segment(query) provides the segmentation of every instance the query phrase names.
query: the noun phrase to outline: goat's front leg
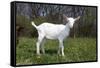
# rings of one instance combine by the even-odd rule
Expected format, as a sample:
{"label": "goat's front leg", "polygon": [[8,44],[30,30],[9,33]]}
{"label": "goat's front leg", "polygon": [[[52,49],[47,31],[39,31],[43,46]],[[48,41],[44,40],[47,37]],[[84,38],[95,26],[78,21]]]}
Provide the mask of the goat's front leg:
{"label": "goat's front leg", "polygon": [[[61,49],[61,53],[63,57],[64,55],[64,51],[63,40],[59,40],[59,49]],[[60,51],[59,50],[59,52],[60,52]]]}
{"label": "goat's front leg", "polygon": [[58,51],[58,55],[60,55],[60,46],[59,44]]}

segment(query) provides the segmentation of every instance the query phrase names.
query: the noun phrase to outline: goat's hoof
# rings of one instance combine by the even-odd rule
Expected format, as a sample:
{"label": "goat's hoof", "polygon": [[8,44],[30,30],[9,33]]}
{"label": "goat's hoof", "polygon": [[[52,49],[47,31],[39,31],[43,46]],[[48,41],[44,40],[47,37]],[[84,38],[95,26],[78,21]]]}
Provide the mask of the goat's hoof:
{"label": "goat's hoof", "polygon": [[40,57],[41,56],[40,52],[38,55],[37,53],[37,57]]}
{"label": "goat's hoof", "polygon": [[62,55],[62,57],[65,57],[65,55]]}
{"label": "goat's hoof", "polygon": [[58,56],[63,56],[60,54],[58,54]]}
{"label": "goat's hoof", "polygon": [[37,58],[40,58],[40,56],[37,56]]}
{"label": "goat's hoof", "polygon": [[40,58],[41,57],[40,53],[38,56],[37,54],[37,58]]}

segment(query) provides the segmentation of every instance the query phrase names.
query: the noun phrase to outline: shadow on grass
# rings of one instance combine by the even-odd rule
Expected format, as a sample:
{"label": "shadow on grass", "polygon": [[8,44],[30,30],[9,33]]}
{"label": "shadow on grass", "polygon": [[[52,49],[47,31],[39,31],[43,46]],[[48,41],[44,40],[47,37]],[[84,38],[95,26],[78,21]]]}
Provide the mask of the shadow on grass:
{"label": "shadow on grass", "polygon": [[[47,50],[45,50],[45,54],[57,54],[57,50],[51,49]],[[36,54],[36,50],[30,51],[29,49],[29,52],[34,52],[32,53]],[[42,54],[41,50],[40,53]]]}
{"label": "shadow on grass", "polygon": [[51,49],[47,50],[45,50],[45,53],[50,54],[57,54],[57,50]]}

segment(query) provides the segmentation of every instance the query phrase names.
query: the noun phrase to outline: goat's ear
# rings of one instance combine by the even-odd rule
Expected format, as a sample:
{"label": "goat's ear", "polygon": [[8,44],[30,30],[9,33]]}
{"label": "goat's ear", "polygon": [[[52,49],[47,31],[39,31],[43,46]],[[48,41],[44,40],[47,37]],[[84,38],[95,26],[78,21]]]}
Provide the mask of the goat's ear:
{"label": "goat's ear", "polygon": [[67,20],[68,17],[67,16],[63,14],[63,18]]}
{"label": "goat's ear", "polygon": [[79,20],[80,18],[80,17],[79,15],[76,19],[75,17],[75,21]]}

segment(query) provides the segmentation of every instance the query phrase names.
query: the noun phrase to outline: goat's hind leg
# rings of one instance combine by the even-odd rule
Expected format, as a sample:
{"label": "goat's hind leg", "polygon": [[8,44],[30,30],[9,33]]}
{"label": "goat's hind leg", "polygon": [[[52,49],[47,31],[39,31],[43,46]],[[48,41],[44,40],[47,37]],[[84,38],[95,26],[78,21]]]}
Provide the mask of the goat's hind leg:
{"label": "goat's hind leg", "polygon": [[37,52],[36,50],[38,56],[39,54],[40,56],[40,42],[38,40],[36,44]]}
{"label": "goat's hind leg", "polygon": [[40,47],[42,42],[44,38],[44,36],[43,35],[39,35],[38,40],[36,44],[37,50],[37,55],[40,55]]}
{"label": "goat's hind leg", "polygon": [[41,44],[41,50],[44,55],[45,53],[45,51],[44,44],[46,40],[46,38],[44,38]]}

